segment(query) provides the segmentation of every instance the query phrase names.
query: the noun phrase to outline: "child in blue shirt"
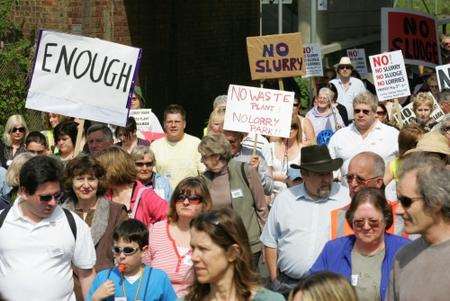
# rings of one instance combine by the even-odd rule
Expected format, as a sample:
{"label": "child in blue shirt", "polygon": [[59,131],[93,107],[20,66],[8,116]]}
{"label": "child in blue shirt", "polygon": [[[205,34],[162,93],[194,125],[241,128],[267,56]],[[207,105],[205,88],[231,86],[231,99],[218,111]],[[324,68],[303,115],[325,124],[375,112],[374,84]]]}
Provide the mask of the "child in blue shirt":
{"label": "child in blue shirt", "polygon": [[176,300],[177,298],[169,279],[163,271],[146,266],[142,262],[142,257],[148,246],[148,231],[144,224],[134,219],[130,219],[121,223],[114,231],[113,236],[114,241],[113,252],[118,267],[104,270],[98,273],[92,284],[87,297],[87,301],[98,301],[102,300],[111,301],[136,301],[134,300],[149,301],[157,300],[164,301],[169,301]]}

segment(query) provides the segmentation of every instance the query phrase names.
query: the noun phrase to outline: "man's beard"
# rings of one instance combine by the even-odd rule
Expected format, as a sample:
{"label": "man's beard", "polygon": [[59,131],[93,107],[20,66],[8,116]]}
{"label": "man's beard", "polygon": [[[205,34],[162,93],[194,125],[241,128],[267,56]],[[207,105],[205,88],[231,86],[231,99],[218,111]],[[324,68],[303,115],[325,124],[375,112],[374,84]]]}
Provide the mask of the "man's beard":
{"label": "man's beard", "polygon": [[330,195],[331,189],[331,183],[330,185],[322,186],[318,188],[316,193],[319,198],[326,198]]}

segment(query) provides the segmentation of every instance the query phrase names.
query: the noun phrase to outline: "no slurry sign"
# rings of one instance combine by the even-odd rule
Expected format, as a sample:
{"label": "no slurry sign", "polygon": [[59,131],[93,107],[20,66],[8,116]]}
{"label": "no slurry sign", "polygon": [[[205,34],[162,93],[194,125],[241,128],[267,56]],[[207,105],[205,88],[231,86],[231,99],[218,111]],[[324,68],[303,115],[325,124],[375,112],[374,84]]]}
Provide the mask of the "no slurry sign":
{"label": "no slurry sign", "polygon": [[113,124],[124,126],[128,115],[127,105],[141,53],[140,49],[92,38],[85,37],[49,31],[41,31],[37,48],[32,79],[27,98],[26,107],[32,109]]}
{"label": "no slurry sign", "polygon": [[289,137],[294,96],[293,92],[275,90],[251,87],[246,86],[230,85],[228,90],[227,101],[224,123],[224,129],[228,130],[265,135],[283,137]]}
{"label": "no slurry sign", "polygon": [[433,67],[441,62],[440,50],[435,19],[428,15],[406,10],[391,8],[382,8],[382,15],[381,51],[387,51],[402,50],[405,60],[407,64],[423,65]]}
{"label": "no slurry sign", "polygon": [[271,35],[255,37],[247,37],[247,48],[252,79],[277,78],[290,77],[304,75],[305,69],[303,58],[303,46],[300,33],[292,33],[290,34]]}
{"label": "no slurry sign", "polygon": [[402,54],[400,50],[371,56],[369,58],[377,95],[380,101],[397,98],[410,95],[409,85]]}

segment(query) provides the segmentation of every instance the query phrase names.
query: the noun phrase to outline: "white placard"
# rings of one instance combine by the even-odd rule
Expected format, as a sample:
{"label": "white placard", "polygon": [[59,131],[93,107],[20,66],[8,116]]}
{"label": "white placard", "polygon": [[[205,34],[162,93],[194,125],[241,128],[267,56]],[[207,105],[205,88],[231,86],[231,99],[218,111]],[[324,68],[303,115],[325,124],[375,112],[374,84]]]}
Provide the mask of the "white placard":
{"label": "white placard", "polygon": [[[395,114],[393,115],[396,122],[405,125],[409,124],[413,121],[414,121],[416,116],[413,110],[413,103],[411,102],[400,110],[399,114]],[[433,110],[430,116],[433,119],[438,122],[442,120],[443,119],[445,115],[438,103],[434,97],[430,92],[426,92],[434,99]]]}
{"label": "white placard", "polygon": [[309,44],[305,44],[303,48],[305,65],[306,67],[306,74],[302,77],[323,76],[322,60],[321,55],[321,49],[319,44],[315,43],[311,43]]}
{"label": "white placard", "polygon": [[130,112],[129,116],[134,117],[136,121],[138,131],[153,131],[157,130],[159,132],[163,132],[162,127],[158,119],[151,109],[133,109],[135,110],[130,110]]}
{"label": "white placard", "polygon": [[327,0],[317,0],[318,4],[318,11],[326,11],[327,9]]}
{"label": "white placard", "polygon": [[230,85],[228,90],[227,101],[224,123],[224,129],[227,130],[281,137],[289,137],[292,115],[294,96],[294,92],[283,91],[236,85]]}
{"label": "white placard", "polygon": [[410,95],[410,91],[407,74],[405,68],[402,52],[398,49],[397,51],[389,52],[371,56],[369,57],[374,83],[379,101],[383,101]]}
{"label": "white placard", "polygon": [[438,66],[436,67],[436,71],[439,88],[439,91],[441,91],[445,89],[450,89],[450,64],[446,64],[448,65],[444,65]]}
{"label": "white placard", "polygon": [[27,97],[26,108],[112,124],[125,126],[128,113],[127,105],[138,69],[141,55],[141,49],[97,39],[45,30],[40,32],[37,47],[32,79]]}
{"label": "white placard", "polygon": [[360,48],[358,49],[348,49],[347,51],[347,55],[350,59],[354,67],[358,73],[362,76],[369,74],[368,73],[366,61],[365,49],[364,48]]}

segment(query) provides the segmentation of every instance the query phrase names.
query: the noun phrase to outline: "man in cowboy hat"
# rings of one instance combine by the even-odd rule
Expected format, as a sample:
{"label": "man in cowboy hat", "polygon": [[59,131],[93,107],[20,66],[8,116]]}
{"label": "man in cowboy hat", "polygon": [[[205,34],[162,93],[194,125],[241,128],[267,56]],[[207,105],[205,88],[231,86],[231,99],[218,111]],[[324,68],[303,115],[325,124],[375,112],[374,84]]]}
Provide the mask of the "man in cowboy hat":
{"label": "man in cowboy hat", "polygon": [[352,64],[349,58],[345,56],[341,57],[340,61],[337,66],[337,78],[330,81],[337,89],[338,95],[337,102],[345,106],[346,108],[349,120],[353,120],[353,109],[352,105],[354,97],[360,93],[366,91],[366,89],[362,81],[356,78],[351,76],[353,68]]}
{"label": "man in cowboy hat", "polygon": [[284,294],[288,293],[297,283],[299,278],[308,271],[320,253],[323,247],[330,237],[330,214],[333,210],[347,205],[350,201],[348,189],[333,180],[332,172],[340,168],[343,162],[340,158],[332,159],[326,146],[313,145],[302,148],[300,165],[291,164],[292,168],[300,169],[303,180],[302,184],[292,187],[281,192],[275,199],[266,224],[260,238],[265,247],[265,256],[273,289]]}

